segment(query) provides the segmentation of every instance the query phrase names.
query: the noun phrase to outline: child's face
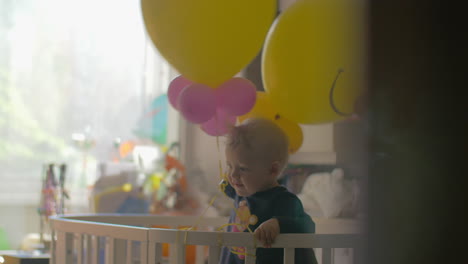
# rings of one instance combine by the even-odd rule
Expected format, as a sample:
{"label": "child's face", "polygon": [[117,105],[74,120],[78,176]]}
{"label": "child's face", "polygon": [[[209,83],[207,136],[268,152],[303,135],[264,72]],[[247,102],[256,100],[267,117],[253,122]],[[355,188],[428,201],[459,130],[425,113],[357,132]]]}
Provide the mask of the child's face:
{"label": "child's face", "polygon": [[250,196],[257,192],[266,190],[277,185],[276,179],[277,175],[273,166],[257,155],[241,146],[233,147],[226,147],[226,157],[228,173],[228,179],[230,184],[239,196]]}

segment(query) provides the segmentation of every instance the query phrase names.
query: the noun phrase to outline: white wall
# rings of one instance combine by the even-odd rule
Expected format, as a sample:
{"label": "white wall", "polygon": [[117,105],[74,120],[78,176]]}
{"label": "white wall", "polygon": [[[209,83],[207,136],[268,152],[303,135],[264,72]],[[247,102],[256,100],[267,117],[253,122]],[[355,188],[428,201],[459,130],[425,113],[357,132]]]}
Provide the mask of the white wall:
{"label": "white wall", "polygon": [[19,248],[20,244],[22,240],[26,234],[31,233],[38,232],[39,228],[39,217],[35,206],[13,205],[0,205],[0,225],[5,231],[8,237],[8,239],[12,248],[15,249]]}

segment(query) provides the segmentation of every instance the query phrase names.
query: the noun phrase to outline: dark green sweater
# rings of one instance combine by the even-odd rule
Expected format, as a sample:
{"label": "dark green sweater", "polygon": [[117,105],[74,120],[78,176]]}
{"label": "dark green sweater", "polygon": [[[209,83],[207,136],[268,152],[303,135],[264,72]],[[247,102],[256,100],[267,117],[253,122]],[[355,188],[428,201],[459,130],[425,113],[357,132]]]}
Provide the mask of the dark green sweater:
{"label": "dark green sweater", "polygon": [[[248,223],[249,228],[253,231],[262,223],[272,218],[277,218],[280,225],[280,233],[315,233],[315,225],[309,215],[305,213],[301,202],[296,195],[290,192],[284,186],[278,186],[265,191],[259,192],[247,197],[238,196],[229,184],[225,189],[226,195],[233,199],[238,212],[237,217],[234,209],[231,214],[229,222],[239,224]],[[283,263],[283,248],[258,248],[256,251],[256,264],[270,264]],[[295,264],[317,264],[314,253],[312,249],[295,249]],[[235,254],[226,247],[222,249],[220,264],[244,264],[244,256]],[[249,232],[248,229],[242,230],[242,227],[234,226],[228,226],[228,232]],[[243,248],[233,249],[233,250],[242,252]]]}

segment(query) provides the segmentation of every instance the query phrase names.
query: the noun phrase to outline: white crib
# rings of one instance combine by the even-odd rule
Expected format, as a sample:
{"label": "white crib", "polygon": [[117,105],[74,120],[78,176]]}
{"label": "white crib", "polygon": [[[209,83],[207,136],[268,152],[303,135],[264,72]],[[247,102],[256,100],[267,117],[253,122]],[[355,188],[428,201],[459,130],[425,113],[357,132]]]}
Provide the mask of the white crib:
{"label": "white crib", "polygon": [[[247,254],[245,264],[255,263],[255,258],[249,256],[255,252],[255,247],[263,247],[250,233],[235,233],[215,231],[215,228],[227,223],[227,218],[205,218],[201,220],[195,216],[168,216],[146,215],[94,214],[90,215],[67,215],[50,217],[52,231],[51,256],[51,264],[70,264],[74,263],[83,264],[124,264],[160,264],[164,263],[177,264],[184,264],[186,260],[185,253],[186,245],[196,245],[196,264],[218,264],[221,247],[226,246],[241,246],[246,248]],[[334,264],[334,249],[341,248],[351,249],[353,264],[361,263],[363,240],[360,234],[280,234],[272,246],[276,248],[284,248],[284,263],[290,264],[294,262],[294,248],[314,248],[319,263],[326,264]],[[182,230],[177,228],[184,226],[191,226],[198,222],[197,230]],[[170,243],[168,257],[163,256],[163,243]],[[151,228],[162,225],[172,228]]]}

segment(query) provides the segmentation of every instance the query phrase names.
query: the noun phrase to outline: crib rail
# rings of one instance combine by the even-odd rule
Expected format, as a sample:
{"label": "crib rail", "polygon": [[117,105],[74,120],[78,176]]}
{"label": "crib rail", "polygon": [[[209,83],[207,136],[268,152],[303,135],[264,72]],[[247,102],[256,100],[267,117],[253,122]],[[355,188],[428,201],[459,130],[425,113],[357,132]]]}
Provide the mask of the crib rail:
{"label": "crib rail", "polygon": [[[108,214],[99,215],[78,215],[56,216],[51,218],[53,237],[51,253],[51,264],[71,263],[85,264],[136,264],[160,264],[164,263],[177,264],[186,264],[185,250],[187,245],[197,245],[196,264],[205,264],[205,255],[208,255],[208,264],[218,264],[221,248],[225,246],[238,246],[245,247],[248,254],[246,258],[246,264],[255,263],[255,259],[249,256],[255,253],[255,248],[263,246],[248,233],[238,233],[206,231],[210,227],[217,227],[227,222],[227,218],[204,218],[197,227],[206,227],[205,231],[195,230],[184,230],[176,229],[182,226],[190,226],[198,221],[198,217],[183,216],[128,215]],[[351,249],[353,256],[353,264],[361,264],[362,237],[356,234],[280,234],[272,246],[276,248],[284,248],[284,264],[294,264],[294,248],[315,248],[318,261],[323,264],[335,264],[334,250],[338,248]],[[170,244],[169,257],[163,257],[163,246],[165,242]],[[150,228],[156,225],[168,225],[170,229],[160,228]],[[204,251],[208,247],[208,254]]]}

